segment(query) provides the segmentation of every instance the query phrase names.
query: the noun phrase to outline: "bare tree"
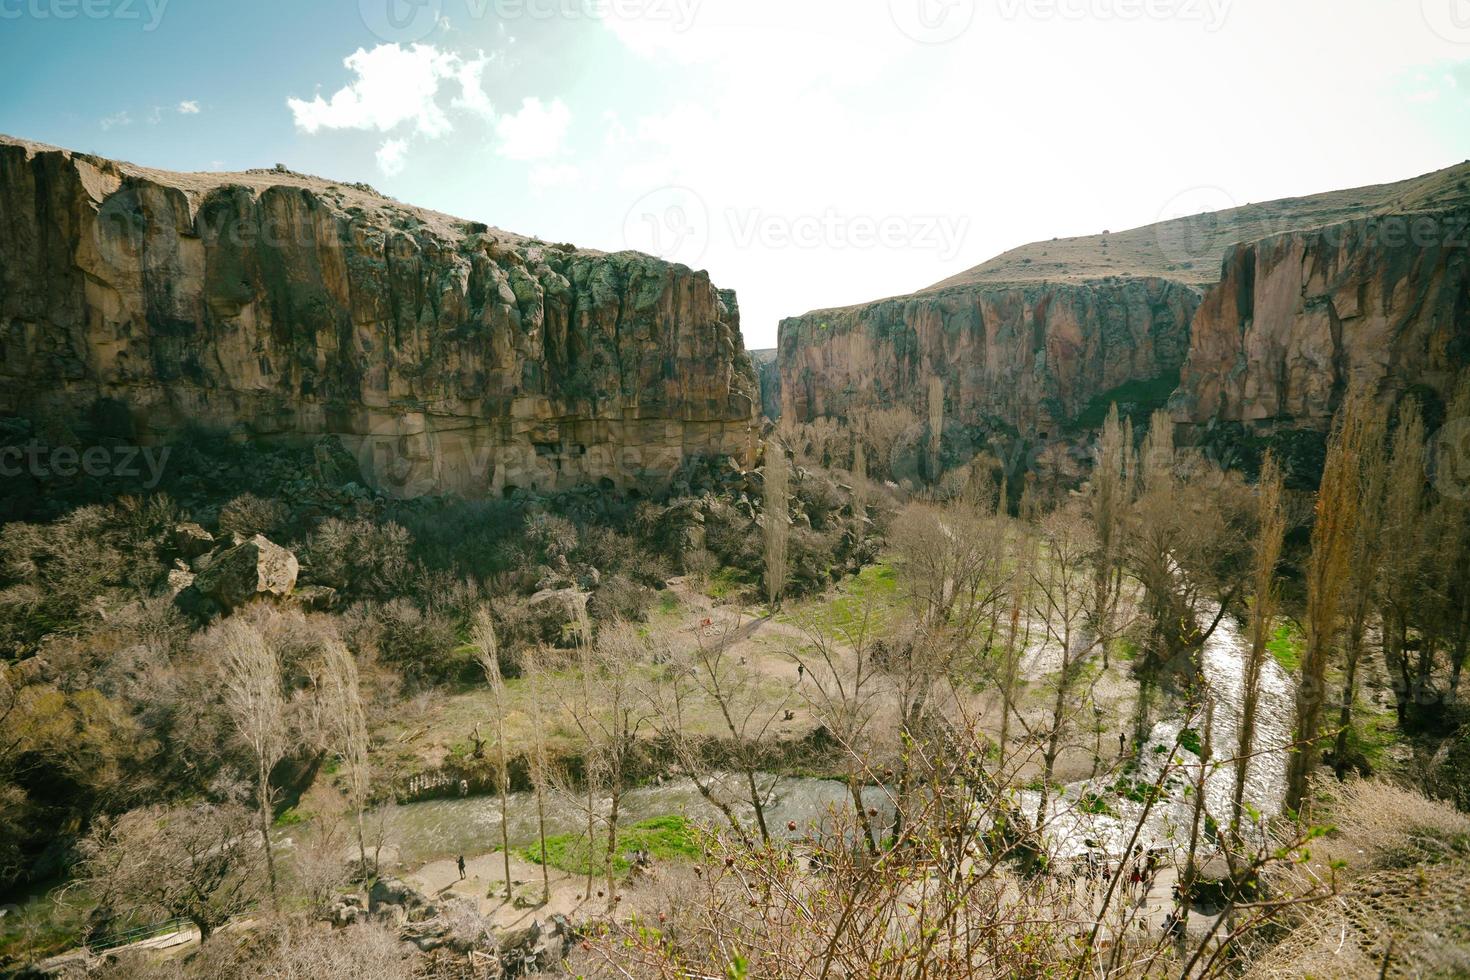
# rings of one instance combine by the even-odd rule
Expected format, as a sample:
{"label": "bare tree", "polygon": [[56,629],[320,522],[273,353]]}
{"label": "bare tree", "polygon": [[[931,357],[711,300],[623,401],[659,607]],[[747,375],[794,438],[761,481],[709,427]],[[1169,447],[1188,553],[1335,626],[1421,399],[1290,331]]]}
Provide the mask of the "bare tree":
{"label": "bare tree", "polygon": [[221,668],[224,706],[238,740],[249,752],[255,765],[255,789],[259,832],[265,856],[272,898],[277,895],[277,878],[270,838],[273,797],[270,779],[273,769],[285,755],[288,744],[285,700],[283,696],[279,661],[274,651],[256,629],[241,617],[232,617],[217,627],[217,637],[223,657]]}
{"label": "bare tree", "polygon": [[1054,650],[1058,658],[1051,679],[1054,684],[1048,721],[1045,729],[1030,731],[1042,744],[1042,780],[1037,820],[1038,827],[1044,824],[1057,761],[1066,745],[1081,703],[1078,698],[1079,683],[1097,648],[1097,637],[1087,629],[1088,617],[1095,606],[1091,592],[1094,583],[1091,560],[1097,546],[1085,521],[1073,508],[1063,508],[1044,518],[1040,529],[1044,559],[1034,566],[1032,584],[1036,619],[1045,626],[1048,650]]}
{"label": "bare tree", "polygon": [[1340,619],[1341,603],[1361,516],[1359,504],[1360,474],[1365,441],[1370,428],[1373,411],[1368,395],[1358,390],[1349,395],[1335,422],[1319,491],[1307,575],[1307,640],[1296,697],[1295,739],[1288,769],[1287,808],[1299,811],[1306,800],[1310,779],[1321,751],[1318,741],[1325,691],[1326,673]]}
{"label": "bare tree", "polygon": [[1383,559],[1380,594],[1382,603],[1383,647],[1396,695],[1396,706],[1400,726],[1409,722],[1409,709],[1417,699],[1420,685],[1416,683],[1409,650],[1409,631],[1424,603],[1425,573],[1427,546],[1424,498],[1426,459],[1422,417],[1415,399],[1404,400],[1393,440],[1382,513]]}
{"label": "bare tree", "polygon": [[1120,420],[1117,404],[1113,403],[1103,429],[1099,449],[1098,460],[1089,489],[1090,514],[1098,549],[1094,561],[1093,609],[1090,614],[1094,628],[1103,641],[1104,669],[1110,665],[1110,639],[1123,584],[1122,541],[1125,520],[1132,496],[1136,465],[1133,449],[1131,422],[1125,425]]}
{"label": "bare tree", "polygon": [[1251,760],[1253,756],[1259,706],[1261,677],[1264,670],[1278,601],[1277,576],[1284,539],[1286,519],[1282,500],[1284,489],[1281,471],[1274,458],[1268,454],[1263,464],[1258,486],[1258,533],[1256,538],[1251,623],[1251,648],[1243,678],[1242,716],[1239,724],[1235,778],[1232,797],[1231,824],[1232,835],[1238,844],[1245,789]]}
{"label": "bare tree", "polygon": [[592,670],[598,696],[596,705],[587,715],[589,740],[596,747],[609,796],[609,807],[606,819],[606,843],[603,860],[609,903],[617,901],[617,883],[615,869],[622,798],[639,731],[647,718],[638,710],[639,699],[635,695],[633,674],[642,659],[642,646],[634,629],[626,623],[616,623],[603,627],[591,657],[583,668]]}
{"label": "bare tree", "polygon": [[848,756],[847,785],[867,849],[876,856],[879,843],[878,836],[863,799],[862,790],[865,785],[880,781],[871,766],[870,727],[878,710],[881,674],[872,656],[870,637],[872,602],[870,597],[855,628],[838,630],[835,636],[822,629],[815,621],[802,626],[815,655],[798,659],[812,688],[801,690],[819,720]]}
{"label": "bare tree", "polygon": [[513,899],[513,887],[510,867],[509,822],[508,812],[509,774],[506,747],[505,721],[506,708],[503,678],[499,658],[499,647],[490,608],[482,605],[475,610],[471,631],[477,659],[484,673],[492,695],[497,746],[497,786],[500,804],[504,880],[506,902]]}
{"label": "bare tree", "polygon": [[1334,763],[1338,779],[1346,779],[1354,706],[1357,698],[1359,666],[1364,647],[1369,618],[1378,589],[1385,537],[1383,523],[1388,461],[1385,451],[1386,416],[1380,407],[1367,422],[1363,438],[1362,459],[1359,469],[1358,506],[1361,512],[1354,531],[1353,551],[1346,584],[1345,639],[1342,689],[1339,706],[1337,736],[1334,751]]}
{"label": "bare tree", "polygon": [[530,773],[536,806],[538,839],[543,882],[542,905],[550,901],[549,869],[546,841],[546,796],[551,786],[550,764],[546,748],[546,736],[543,700],[546,696],[543,650],[529,649],[522,653],[521,668],[528,688],[527,692],[532,725],[532,748],[530,760]]}
{"label": "bare tree", "polygon": [[156,806],[131,811],[116,819],[102,819],[80,846],[82,859],[77,880],[97,895],[100,906],[187,919],[198,928],[203,943],[221,926],[249,909],[260,894],[261,848],[252,843],[252,812],[237,803],[201,804],[172,808]]}
{"label": "bare tree", "polygon": [[368,871],[364,814],[371,790],[369,754],[369,736],[356,662],[350,650],[334,637],[324,643],[319,687],[327,703],[328,731],[332,746],[340,756],[347,787],[347,800],[354,813],[355,832],[359,851],[359,874],[366,876]]}

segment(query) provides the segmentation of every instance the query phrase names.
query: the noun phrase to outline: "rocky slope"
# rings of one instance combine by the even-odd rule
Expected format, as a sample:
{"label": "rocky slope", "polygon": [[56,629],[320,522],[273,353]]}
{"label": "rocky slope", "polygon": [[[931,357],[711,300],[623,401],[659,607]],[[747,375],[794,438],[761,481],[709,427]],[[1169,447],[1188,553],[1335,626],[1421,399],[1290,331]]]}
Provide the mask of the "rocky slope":
{"label": "rocky slope", "polygon": [[666,481],[688,455],[729,454],[750,462],[758,387],[741,339],[734,294],[714,288],[706,274],[634,253],[605,254],[542,242],[400,204],[363,185],[343,185],[283,170],[222,174],[174,174],[0,137],[0,413],[43,417],[66,431],[106,417],[112,432],[149,444],[169,441],[194,425],[243,438],[291,442],[338,434],[379,487],[409,496],[429,492],[499,493],[515,487],[549,490],[602,479],[625,486]]}
{"label": "rocky slope", "polygon": [[1259,204],[1127,231],[1030,244],[914,294],[838,310],[823,310],[782,321],[778,359],[783,410],[797,420],[843,414],[860,405],[903,403],[923,415],[931,377],[943,380],[950,419],[1041,440],[1100,422],[1107,401],[1120,400],[1140,414],[1170,404],[1178,422],[1192,425],[1214,419],[1322,428],[1349,375],[1377,384],[1385,396],[1419,384],[1441,391],[1453,370],[1470,362],[1464,215],[1470,208],[1470,163],[1400,183]]}

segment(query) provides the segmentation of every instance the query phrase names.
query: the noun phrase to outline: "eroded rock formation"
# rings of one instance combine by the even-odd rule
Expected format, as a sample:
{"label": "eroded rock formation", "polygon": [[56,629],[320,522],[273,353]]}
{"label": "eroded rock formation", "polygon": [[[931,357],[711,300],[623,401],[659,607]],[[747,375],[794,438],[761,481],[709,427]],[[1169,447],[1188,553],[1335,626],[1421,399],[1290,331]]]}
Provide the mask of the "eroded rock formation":
{"label": "eroded rock formation", "polygon": [[1470,364],[1470,163],[1407,181],[1254,205],[1126,231],[1026,245],[915,294],[838,310],[819,311],[782,322],[778,360],[782,410],[798,422],[824,415],[840,417],[863,405],[905,404],[923,418],[931,378],[944,382],[946,423],[985,428],[1043,441],[1102,422],[1107,402],[1117,400],[1138,417],[1168,404],[1185,437],[1212,420],[1242,423],[1248,430],[1324,429],[1349,383],[1365,382],[1387,400],[1414,388],[1430,399],[1444,395],[1455,374]]}
{"label": "eroded rock formation", "polygon": [[799,421],[822,415],[841,416],[860,406],[905,404],[923,416],[930,377],[944,381],[947,413],[968,423],[985,422],[1035,436],[1075,424],[1099,397],[1134,382],[1172,391],[1187,350],[1188,323],[1200,299],[1194,288],[1156,277],[1081,284],[968,285],[784,320],[780,329],[780,387],[783,411]]}
{"label": "eroded rock formation", "polygon": [[512,487],[549,490],[602,479],[625,485],[665,482],[687,456],[728,454],[751,463],[758,386],[741,338],[734,295],[714,288],[706,274],[631,252],[606,254],[546,243],[399,204],[361,185],[338,184],[281,170],[226,174],[174,174],[0,138],[0,413],[41,415],[66,421],[121,414],[134,439],[165,443],[190,425],[223,430],[242,438],[297,441],[339,434],[370,482],[406,496],[430,492],[500,493]]}
{"label": "eroded rock formation", "polygon": [[1415,387],[1444,396],[1458,372],[1470,365],[1470,210],[1449,210],[1424,214],[1386,216],[1275,236],[1233,248],[1224,260],[1222,282],[1207,295],[1193,323],[1190,352],[1171,406],[1176,421],[1194,427],[1218,419],[1242,422],[1254,428],[1279,426],[1325,429],[1345,390],[1359,384],[1392,399]]}

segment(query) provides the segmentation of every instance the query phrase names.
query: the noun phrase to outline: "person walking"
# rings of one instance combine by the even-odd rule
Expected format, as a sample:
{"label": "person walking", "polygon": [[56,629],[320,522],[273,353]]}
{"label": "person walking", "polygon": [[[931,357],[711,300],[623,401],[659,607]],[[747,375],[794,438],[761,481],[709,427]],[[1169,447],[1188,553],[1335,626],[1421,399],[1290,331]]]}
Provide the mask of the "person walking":
{"label": "person walking", "polygon": [[466,862],[464,856],[460,855],[457,859],[457,863],[459,878],[462,882],[466,877]]}

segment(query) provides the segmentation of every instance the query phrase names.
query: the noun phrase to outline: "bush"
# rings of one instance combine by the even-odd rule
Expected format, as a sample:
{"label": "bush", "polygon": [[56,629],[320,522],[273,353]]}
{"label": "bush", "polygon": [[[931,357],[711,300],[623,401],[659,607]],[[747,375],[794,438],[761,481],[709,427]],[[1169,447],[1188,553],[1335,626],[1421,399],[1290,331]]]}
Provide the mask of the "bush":
{"label": "bush", "polygon": [[465,658],[458,654],[460,646],[458,624],[442,613],[422,610],[412,600],[396,598],[375,607],[359,604],[346,619],[344,631],[356,647],[375,649],[382,660],[395,667],[409,680],[444,680],[459,676],[466,668]]}
{"label": "bush", "polygon": [[653,591],[621,575],[613,575],[603,580],[588,602],[588,614],[598,622],[610,622],[618,620],[630,622],[645,622],[653,600]]}
{"label": "bush", "polygon": [[409,569],[412,539],[407,530],[393,522],[379,524],[367,519],[348,521],[332,518],[323,522],[307,541],[302,553],[302,560],[307,579],[311,582],[332,587],[350,597],[386,597],[401,591]]}
{"label": "bush", "polygon": [[270,538],[280,532],[286,525],[290,517],[289,509],[279,500],[258,497],[250,493],[244,493],[232,499],[220,509],[218,522],[220,530],[226,534],[249,538],[258,534]]}

